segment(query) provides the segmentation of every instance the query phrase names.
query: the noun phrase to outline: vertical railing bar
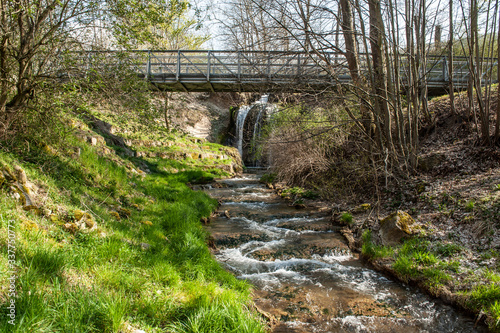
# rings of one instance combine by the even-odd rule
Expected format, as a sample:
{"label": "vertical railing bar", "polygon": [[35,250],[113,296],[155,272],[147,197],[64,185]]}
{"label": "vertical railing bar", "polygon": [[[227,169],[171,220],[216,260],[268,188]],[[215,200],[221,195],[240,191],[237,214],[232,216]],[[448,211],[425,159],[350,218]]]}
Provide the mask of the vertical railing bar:
{"label": "vertical railing bar", "polygon": [[443,79],[445,82],[449,82],[449,74],[448,70],[447,57],[445,56],[443,56]]}
{"label": "vertical railing bar", "polygon": [[237,75],[238,79],[238,83],[241,82],[241,55],[241,51],[238,50],[237,53],[237,60],[238,70]]}
{"label": "vertical railing bar", "polygon": [[208,51],[207,68],[207,82],[211,81],[210,80],[211,63],[210,59],[211,53],[211,51]]}
{"label": "vertical railing bar", "polygon": [[146,78],[147,80],[151,80],[151,50],[148,50],[147,68],[147,73]]}
{"label": "vertical railing bar", "polygon": [[180,65],[181,56],[181,52],[182,51],[178,50],[177,59],[177,66],[176,81],[179,81],[180,77],[181,63]]}
{"label": "vertical railing bar", "polygon": [[301,55],[299,52],[297,59],[297,77],[300,78],[301,72]]}
{"label": "vertical railing bar", "polygon": [[269,50],[268,55],[268,59],[267,70],[268,78],[270,81],[271,77],[271,53]]}

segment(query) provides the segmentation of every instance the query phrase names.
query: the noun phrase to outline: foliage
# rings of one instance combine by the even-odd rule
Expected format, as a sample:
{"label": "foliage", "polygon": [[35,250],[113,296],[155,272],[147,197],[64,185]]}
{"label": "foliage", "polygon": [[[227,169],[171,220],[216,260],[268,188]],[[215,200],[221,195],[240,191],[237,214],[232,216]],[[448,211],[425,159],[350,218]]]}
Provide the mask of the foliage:
{"label": "foliage", "polygon": [[192,30],[199,28],[201,24],[196,19],[189,17],[189,13],[191,6],[189,2],[184,0],[155,1],[121,0],[110,0],[107,5],[109,9],[111,20],[110,28],[118,44],[129,49],[156,49],[160,48],[175,49],[196,49],[207,40],[207,36],[193,34]]}

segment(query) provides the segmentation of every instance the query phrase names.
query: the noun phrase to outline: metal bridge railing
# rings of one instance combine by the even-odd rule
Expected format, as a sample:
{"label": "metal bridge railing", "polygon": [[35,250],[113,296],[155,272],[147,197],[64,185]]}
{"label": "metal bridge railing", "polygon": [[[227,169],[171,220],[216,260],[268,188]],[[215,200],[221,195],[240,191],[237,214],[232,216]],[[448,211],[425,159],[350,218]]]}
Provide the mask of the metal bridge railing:
{"label": "metal bridge railing", "polygon": [[[250,84],[257,85],[261,84],[286,85],[330,85],[348,83],[351,79],[344,55],[337,53],[324,53],[320,55],[302,52],[258,51],[226,51],[210,50],[204,51],[192,50],[158,51],[133,51],[119,52],[115,51],[82,53],[81,61],[87,70],[96,70],[105,65],[100,61],[93,62],[92,57],[118,58],[107,63],[118,67],[125,63],[132,64],[139,75],[153,82],[168,85],[181,84],[185,90],[189,90],[189,85],[205,84],[213,90],[217,84],[228,84],[239,85]],[[426,60],[426,81],[429,86],[446,86],[449,82],[448,64],[446,56],[429,56]],[[467,57],[456,57],[454,61],[453,80],[457,88],[466,87],[469,73]],[[484,82],[487,76],[498,70],[496,59],[486,59],[482,78]],[[401,80],[403,85],[407,82],[408,59],[403,57],[400,63]],[[361,71],[368,75],[368,67],[361,62]]]}

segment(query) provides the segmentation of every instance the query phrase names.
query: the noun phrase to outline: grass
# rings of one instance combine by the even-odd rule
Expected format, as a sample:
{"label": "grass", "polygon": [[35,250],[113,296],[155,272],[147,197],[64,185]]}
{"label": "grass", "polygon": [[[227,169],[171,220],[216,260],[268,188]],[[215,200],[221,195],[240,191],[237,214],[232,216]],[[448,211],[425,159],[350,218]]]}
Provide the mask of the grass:
{"label": "grass", "polygon": [[353,222],[353,217],[350,213],[346,212],[340,216],[340,220],[345,223],[348,224],[352,224]]}
{"label": "grass", "polygon": [[468,201],[465,206],[466,211],[472,212],[473,211],[475,206],[475,202],[471,200],[472,201]]}
{"label": "grass", "polygon": [[371,259],[376,259],[380,258],[389,257],[393,255],[393,248],[386,246],[375,245],[372,241],[372,237],[371,230],[366,229],[363,233],[362,238],[363,245],[362,246],[362,254],[366,256]]}
{"label": "grass", "polygon": [[302,198],[307,199],[316,199],[319,197],[319,193],[316,192],[311,190],[307,190],[301,187],[291,187],[293,188],[288,188],[282,191],[281,196],[284,198],[291,199],[293,198],[298,199]]}
{"label": "grass", "polygon": [[406,240],[400,247],[394,247],[375,245],[372,241],[372,235],[370,230],[366,230],[362,236],[363,245],[362,246],[362,253],[370,259],[389,258],[393,259],[392,267],[397,273],[402,280],[407,282],[412,279],[420,279],[432,287],[437,287],[450,280],[451,278],[447,271],[456,271],[458,268],[458,262],[446,262],[440,259],[436,256],[438,251],[445,254],[460,250],[453,246],[444,246],[436,251],[429,251],[430,242],[420,238],[414,238]]}
{"label": "grass", "polygon": [[[68,131],[68,135],[51,151],[43,149],[43,145],[32,145],[30,151],[19,151],[15,153],[0,152],[0,162],[6,166],[20,165],[26,172],[28,179],[39,187],[36,202],[42,206],[42,214],[24,211],[9,194],[10,190],[5,186],[0,189],[0,257],[1,277],[6,279],[8,266],[7,237],[8,220],[13,220],[17,239],[16,256],[18,270],[15,325],[8,324],[7,305],[10,300],[6,284],[0,287],[0,332],[121,332],[129,325],[149,332],[164,332],[166,328],[176,332],[263,332],[263,325],[256,314],[250,310],[250,286],[224,270],[212,257],[206,243],[207,235],[200,222],[201,217],[208,217],[218,203],[204,193],[191,190],[186,184],[210,181],[226,174],[215,166],[208,169],[187,160],[173,160],[157,158],[144,159],[100,153],[99,147],[91,146]],[[98,227],[94,232],[69,231],[64,226],[75,222],[79,211],[90,213]],[[133,172],[145,164],[153,171],[149,174]],[[82,151],[79,158],[70,157],[70,152],[78,147]],[[177,169],[177,173],[165,172],[165,168]],[[220,146],[210,145],[216,154]]]}
{"label": "grass", "polygon": [[474,288],[471,292],[467,293],[469,297],[469,301],[468,302],[469,306],[475,309],[483,309],[487,310],[491,314],[495,321],[491,326],[496,330],[500,329],[499,320],[500,322],[500,309],[499,305],[500,295],[500,283],[491,282],[490,284],[480,285]]}

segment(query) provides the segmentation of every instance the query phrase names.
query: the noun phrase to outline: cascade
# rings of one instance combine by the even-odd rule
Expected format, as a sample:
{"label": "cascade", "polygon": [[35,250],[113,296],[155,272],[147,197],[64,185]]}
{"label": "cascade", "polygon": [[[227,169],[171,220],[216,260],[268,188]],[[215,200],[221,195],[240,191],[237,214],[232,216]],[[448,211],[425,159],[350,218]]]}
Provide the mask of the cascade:
{"label": "cascade", "polygon": [[242,157],[243,155],[243,127],[248,113],[251,109],[251,106],[244,106],[239,109],[236,122],[237,140],[237,147],[239,152]]}
{"label": "cascade", "polygon": [[[236,124],[237,146],[239,152],[244,162],[251,163],[251,159],[246,152],[246,143],[253,142],[260,137],[261,130],[262,126],[263,118],[267,113],[269,95],[262,95],[260,99],[252,105],[241,107],[237,115]],[[245,123],[252,112],[253,115],[250,120],[254,121],[253,126],[253,130],[251,130],[252,124]],[[251,137],[248,137],[248,133],[252,133]]]}

